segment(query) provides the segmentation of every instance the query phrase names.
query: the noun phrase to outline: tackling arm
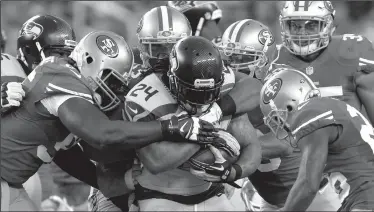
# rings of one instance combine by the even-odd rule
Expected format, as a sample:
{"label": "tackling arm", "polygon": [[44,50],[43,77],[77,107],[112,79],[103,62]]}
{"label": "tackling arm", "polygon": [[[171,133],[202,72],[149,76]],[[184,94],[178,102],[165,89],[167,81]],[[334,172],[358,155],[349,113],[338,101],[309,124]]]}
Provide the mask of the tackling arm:
{"label": "tackling arm", "polygon": [[259,137],[262,149],[262,157],[264,158],[271,159],[280,157],[288,155],[292,153],[293,149],[291,146],[284,141],[278,140],[272,132],[270,132],[266,134]]}
{"label": "tackling arm", "polygon": [[235,164],[239,165],[242,170],[241,176],[236,176],[236,173],[231,174],[237,179],[240,179],[248,176],[255,172],[260,164],[261,160],[261,146],[256,134],[256,132],[251,123],[249,122],[247,114],[242,115],[237,117],[232,120],[228,128],[228,132],[229,132],[236,138],[239,143],[241,147],[240,156]]}
{"label": "tackling arm", "polygon": [[125,150],[143,147],[151,143],[163,140],[163,136],[160,122],[156,121],[140,123],[132,123],[125,121],[117,120],[119,121],[112,121],[96,107],[88,101],[81,98],[71,98],[62,103],[58,110],[58,116],[67,129],[72,133],[96,148],[101,149],[105,147],[117,147]]}
{"label": "tackling arm", "polygon": [[147,169],[153,174],[160,173],[169,170],[174,169],[178,167],[187,161],[196,153],[200,150],[200,145],[188,143],[178,143],[167,141],[160,142],[154,143],[142,148],[142,149],[138,150],[138,155],[140,160]]}
{"label": "tackling arm", "polygon": [[291,211],[295,210],[300,211],[305,211],[309,206],[313,200],[315,196],[318,191],[320,183],[322,178],[323,170],[325,166],[327,158],[328,152],[328,145],[330,141],[336,140],[338,134],[338,130],[336,126],[329,126],[322,128],[318,129],[300,139],[298,143],[298,146],[302,152],[302,159],[300,164],[299,173],[297,179],[290,192],[288,196],[285,204],[281,211]]}
{"label": "tackling arm", "polygon": [[233,89],[226,95],[225,95],[217,102],[221,108],[223,115],[224,116],[245,113],[255,109],[257,107],[259,107],[260,92],[262,87],[262,83],[258,80],[251,77],[245,77],[238,81],[235,85]]}

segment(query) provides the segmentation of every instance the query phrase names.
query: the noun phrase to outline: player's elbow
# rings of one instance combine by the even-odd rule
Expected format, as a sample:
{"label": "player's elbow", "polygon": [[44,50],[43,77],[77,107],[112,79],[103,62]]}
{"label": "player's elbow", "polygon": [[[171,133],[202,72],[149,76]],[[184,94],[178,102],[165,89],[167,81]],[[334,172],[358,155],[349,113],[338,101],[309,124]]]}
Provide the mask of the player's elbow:
{"label": "player's elbow", "polygon": [[151,173],[155,175],[165,171],[168,169],[168,164],[162,163],[162,162],[161,158],[157,157],[157,153],[156,155],[151,149],[150,151],[151,146],[152,145],[150,145],[139,150],[138,153],[139,158],[142,163],[147,170]]}

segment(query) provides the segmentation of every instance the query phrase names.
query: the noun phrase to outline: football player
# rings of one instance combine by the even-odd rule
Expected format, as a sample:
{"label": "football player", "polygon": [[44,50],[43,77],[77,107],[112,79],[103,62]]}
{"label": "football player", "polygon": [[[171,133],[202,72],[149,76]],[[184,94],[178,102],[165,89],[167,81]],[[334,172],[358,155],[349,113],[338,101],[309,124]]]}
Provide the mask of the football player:
{"label": "football player", "polygon": [[167,5],[176,9],[184,14],[190,22],[194,36],[201,36],[206,38],[217,44],[221,42],[222,32],[218,26],[219,21],[222,17],[222,11],[219,7],[216,1],[168,1]]}
{"label": "football player", "polygon": [[250,19],[245,19],[234,22],[226,29],[223,34],[221,43],[218,45],[219,47],[226,66],[232,69],[246,74],[254,78],[261,80],[266,67],[270,62],[269,60],[276,49],[275,44],[275,39],[269,27],[258,21]]}
{"label": "football player", "polygon": [[374,92],[372,84],[374,83],[374,51],[373,44],[366,38],[361,35],[348,34],[340,35],[333,35],[335,28],[334,21],[335,11],[330,1],[288,1],[281,10],[280,19],[282,43],[279,50],[274,56],[274,62],[280,64],[285,64],[302,71],[307,74],[320,89],[322,96],[332,96],[346,102],[361,111],[363,105],[367,113],[369,120],[374,124]]}
{"label": "football player", "polygon": [[319,97],[321,92],[307,75],[297,70],[285,68],[272,75],[266,82],[261,91],[261,110],[265,117],[265,124],[270,128],[277,138],[287,141],[292,146],[301,150],[301,159],[298,176],[290,191],[286,202],[281,211],[304,211],[309,206],[319,189],[323,173],[327,174],[330,184],[336,191],[341,201],[340,211],[355,211],[374,210],[373,196],[374,192],[374,149],[373,128],[369,121],[354,107],[342,101],[326,97]]}
{"label": "football player", "polygon": [[[144,167],[143,172],[136,179],[139,184],[135,188],[136,197],[141,211],[156,210],[168,210],[172,211],[185,210],[234,210],[225,195],[218,197],[221,192],[217,189],[211,190],[211,183],[205,181],[222,182],[231,182],[251,174],[257,167],[260,161],[260,146],[257,138],[253,136],[254,130],[245,115],[236,117],[231,120],[227,116],[225,121],[220,122],[220,110],[215,114],[204,114],[217,107],[215,101],[219,98],[222,85],[225,78],[221,56],[216,46],[208,40],[202,37],[191,36],[181,39],[174,47],[170,55],[171,68],[166,78],[159,73],[149,75],[132,88],[126,97],[125,106],[126,119],[135,122],[146,122],[154,120],[162,120],[175,113],[186,111],[189,116],[198,116],[211,122],[215,122],[222,128],[228,128],[238,140],[241,153],[238,160],[235,164],[231,164],[223,159],[208,167],[204,164],[195,160],[190,161],[191,166],[200,170],[193,170],[191,175],[186,164],[190,157],[199,151],[202,146],[183,143],[176,145],[169,141],[158,142],[138,150],[138,156]],[[219,136],[223,143],[212,143],[213,146],[220,144],[220,148],[233,149],[240,150],[232,143],[236,143],[236,139],[225,132],[223,137]]]}
{"label": "football player", "polygon": [[[31,72],[23,83],[26,88],[26,98],[21,106],[2,118],[1,141],[1,172],[2,202],[1,206],[7,210],[36,209],[25,193],[22,184],[37,171],[42,164],[51,162],[58,149],[67,149],[75,144],[74,139],[65,139],[71,133],[83,139],[95,148],[102,149],[109,147],[115,147],[121,149],[128,149],[140,147],[150,143],[168,139],[183,141],[187,139],[196,142],[211,140],[213,127],[208,123],[195,118],[183,118],[174,117],[162,122],[157,121],[140,124],[118,121],[110,121],[102,111],[111,111],[121,102],[114,93],[126,89],[122,74],[130,70],[133,62],[133,55],[124,39],[115,33],[103,31],[91,32],[84,37],[74,49],[70,56],[57,49],[50,49],[41,52],[46,58]],[[29,36],[29,43],[33,41],[34,36]],[[186,126],[189,131],[179,131]],[[100,123],[99,128],[96,123]],[[70,141],[65,143],[60,141]]]}

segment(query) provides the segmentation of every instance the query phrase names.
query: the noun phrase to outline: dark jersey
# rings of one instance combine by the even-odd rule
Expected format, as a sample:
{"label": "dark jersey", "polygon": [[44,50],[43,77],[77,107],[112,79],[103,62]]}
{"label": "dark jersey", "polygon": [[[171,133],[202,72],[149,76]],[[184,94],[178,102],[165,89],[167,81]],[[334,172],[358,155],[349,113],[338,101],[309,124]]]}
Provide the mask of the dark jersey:
{"label": "dark jersey", "polygon": [[361,202],[373,200],[374,194],[374,133],[373,128],[367,119],[355,108],[339,100],[328,98],[316,98],[299,105],[299,110],[294,114],[290,123],[292,133],[295,137],[297,142],[302,138],[315,131],[321,128],[332,125],[339,126],[339,133],[338,137],[334,142],[330,142],[328,146],[328,152],[327,163],[324,172],[329,175],[329,180],[342,202],[344,201],[343,206],[347,209]]}
{"label": "dark jersey", "polygon": [[331,40],[328,46],[317,58],[312,61],[304,61],[301,58],[290,53],[285,47],[281,46],[279,52],[276,52],[275,57],[280,56],[273,61],[278,64],[284,64],[289,65],[307,74],[312,79],[316,86],[320,88],[322,96],[333,96],[333,97],[346,102],[361,111],[361,103],[356,93],[356,89],[355,78],[362,74],[367,74],[367,71],[374,70],[374,49],[372,43],[367,38],[357,35],[346,34],[344,35],[340,35],[332,36]]}
{"label": "dark jersey", "polygon": [[26,96],[20,107],[5,116],[1,120],[1,178],[12,184],[19,185],[23,183],[37,171],[42,164],[51,162],[56,152],[62,148],[67,148],[73,144],[74,139],[65,139],[70,133],[64,126],[55,113],[54,116],[41,101],[46,98],[53,97],[60,95],[72,95],[92,102],[92,96],[88,84],[75,68],[69,64],[66,60],[54,57],[50,57],[46,59],[30,73],[23,83],[25,88]]}

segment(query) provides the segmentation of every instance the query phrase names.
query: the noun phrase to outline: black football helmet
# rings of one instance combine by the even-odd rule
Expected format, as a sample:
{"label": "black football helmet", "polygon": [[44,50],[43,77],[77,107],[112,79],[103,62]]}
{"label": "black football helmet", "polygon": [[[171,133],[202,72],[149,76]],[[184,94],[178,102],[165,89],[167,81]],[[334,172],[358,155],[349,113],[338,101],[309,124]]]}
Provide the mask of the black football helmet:
{"label": "black football helmet", "polygon": [[187,37],[180,40],[174,46],[170,55],[170,61],[171,67],[169,73],[168,72],[170,89],[180,105],[188,104],[194,106],[200,106],[212,104],[219,98],[220,94],[221,86],[224,80],[223,75],[223,62],[218,48],[210,41],[203,37],[197,36],[190,36],[192,37]]}
{"label": "black football helmet", "polygon": [[19,32],[19,36],[17,40],[17,56],[28,68],[32,70],[34,66],[38,65],[44,58],[48,57],[51,52],[57,52],[57,53],[69,55],[76,45],[76,40],[75,33],[71,26],[65,21],[57,17],[49,15],[36,15],[25,22]]}
{"label": "black football helmet", "polygon": [[5,50],[6,42],[7,40],[5,32],[2,28],[1,30],[1,52],[2,54]]}

